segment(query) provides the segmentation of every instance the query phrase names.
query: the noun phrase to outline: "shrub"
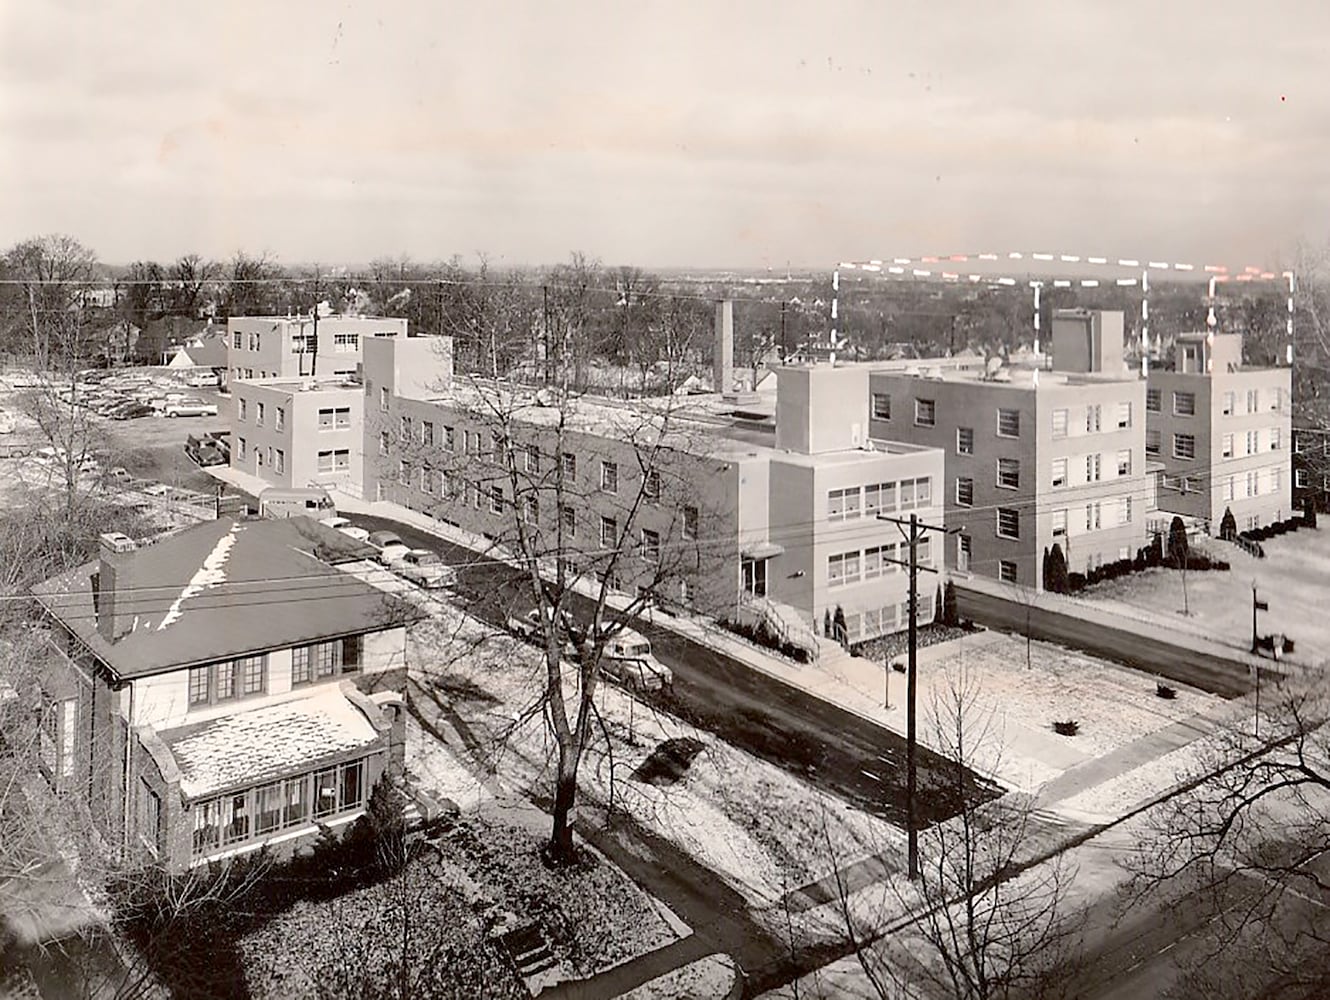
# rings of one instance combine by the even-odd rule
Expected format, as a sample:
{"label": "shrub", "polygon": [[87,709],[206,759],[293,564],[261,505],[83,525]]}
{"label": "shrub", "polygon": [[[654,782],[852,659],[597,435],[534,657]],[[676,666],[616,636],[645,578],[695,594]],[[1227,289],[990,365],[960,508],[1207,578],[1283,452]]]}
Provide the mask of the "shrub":
{"label": "shrub", "polygon": [[1070,572],[1068,575],[1068,593],[1075,593],[1081,590],[1086,586],[1087,580],[1086,576],[1078,572]]}
{"label": "shrub", "polygon": [[1060,543],[1055,542],[1049,552],[1045,583],[1046,588],[1057,593],[1067,593],[1069,589],[1068,568],[1066,559]]}
{"label": "shrub", "polygon": [[1219,536],[1221,540],[1232,541],[1237,533],[1236,524],[1236,520],[1230,508],[1226,508],[1220,523],[1220,529]]}
{"label": "shrub", "polygon": [[1065,736],[1072,736],[1077,735],[1079,728],[1079,723],[1074,720],[1067,720],[1063,721],[1055,721],[1052,726],[1057,734]]}
{"label": "shrub", "polygon": [[824,612],[823,631],[823,635],[828,638],[832,637],[832,622],[831,611],[828,607]]}
{"label": "shrub", "polygon": [[907,673],[908,667],[906,662],[894,661],[891,666],[893,671],[903,674]]}
{"label": "shrub", "polygon": [[1167,548],[1167,553],[1170,564],[1177,566],[1185,566],[1189,550],[1189,546],[1185,524],[1180,516],[1175,516],[1170,523]]}
{"label": "shrub", "polygon": [[1167,700],[1172,700],[1176,698],[1176,689],[1172,687],[1159,682],[1156,688],[1157,697]]}
{"label": "shrub", "polygon": [[1161,534],[1155,533],[1148,549],[1148,553],[1147,564],[1153,568],[1162,564],[1164,552],[1163,545],[1163,540]]}
{"label": "shrub", "polygon": [[834,613],[833,620],[834,638],[839,642],[843,644],[847,643],[847,627],[846,618],[842,607],[837,605]]}
{"label": "shrub", "polygon": [[954,627],[959,624],[959,620],[955,588],[952,581],[948,580],[943,588],[942,611],[942,618],[943,624]]}

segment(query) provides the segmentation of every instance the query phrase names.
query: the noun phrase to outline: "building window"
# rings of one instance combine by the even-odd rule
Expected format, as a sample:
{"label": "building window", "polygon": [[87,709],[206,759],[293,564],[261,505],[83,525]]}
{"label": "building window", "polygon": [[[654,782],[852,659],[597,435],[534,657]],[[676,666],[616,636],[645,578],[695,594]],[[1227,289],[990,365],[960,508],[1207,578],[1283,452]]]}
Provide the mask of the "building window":
{"label": "building window", "polygon": [[388,387],[381,387],[380,391],[379,404],[381,411],[388,411],[390,404],[390,392]]}
{"label": "building window", "polygon": [[242,437],[237,439],[237,460],[243,462],[246,457],[246,440]]}
{"label": "building window", "polygon": [[455,451],[455,429],[450,426],[442,426],[442,445],[445,450],[450,451]]}
{"label": "building window", "polygon": [[1234,436],[1231,432],[1221,436],[1221,458],[1232,458],[1234,455]]}
{"label": "building window", "polygon": [[1130,476],[1132,471],[1132,454],[1130,449],[1118,450],[1117,457],[1117,474],[1119,477]]}
{"label": "building window", "polygon": [[1018,566],[1016,562],[1008,560],[999,560],[999,579],[1001,582],[1014,584],[1018,582]]}
{"label": "building window", "polygon": [[1145,439],[1145,450],[1147,454],[1157,455],[1161,453],[1161,432],[1156,429],[1147,429]]}
{"label": "building window", "polygon": [[575,508],[568,506],[564,506],[561,510],[560,514],[562,527],[565,534],[570,538],[575,538],[576,534],[577,520]]}
{"label": "building window", "polygon": [[599,524],[599,543],[602,549],[611,549],[617,544],[617,524],[615,519],[602,515]]}
{"label": "building window", "polygon": [[866,517],[876,517],[878,513],[891,512],[896,509],[896,496],[897,484],[893,482],[866,485],[864,489],[864,513]]}
{"label": "building window", "polygon": [[915,399],[915,424],[921,426],[935,426],[935,401],[930,399]]}
{"label": "building window", "polygon": [[504,435],[498,432],[492,432],[491,437],[491,453],[496,463],[503,464],[507,463],[509,452],[508,443]]}
{"label": "building window", "polygon": [[1101,415],[1102,407],[1098,404],[1087,406],[1086,415],[1086,433],[1098,433],[1101,429]]}
{"label": "building window", "polygon": [[1098,453],[1087,455],[1085,460],[1086,472],[1085,482],[1098,482],[1101,478],[1102,456]]}
{"label": "building window", "polygon": [[1271,492],[1279,492],[1282,487],[1282,469],[1278,466],[1270,468],[1270,488]]}
{"label": "building window", "polygon": [[141,777],[138,786],[138,817],[137,829],[142,842],[154,855],[158,855],[161,833],[161,799]]}
{"label": "building window", "polygon": [[263,693],[266,688],[267,659],[265,655],[230,660],[201,667],[190,668],[188,681],[190,706],[211,704],[231,700],[239,696],[249,696]]}
{"label": "building window", "polygon": [[1246,395],[1246,412],[1249,414],[1256,413],[1259,408],[1259,390],[1255,389],[1248,389]]}
{"label": "building window", "polygon": [[901,480],[899,486],[899,509],[903,511],[927,507],[931,505],[931,477],[923,477],[922,478]]}
{"label": "building window", "polygon": [[334,333],[334,352],[339,353],[352,353],[359,349],[359,335],[355,333]]}
{"label": "building window", "polygon": [[828,556],[828,586],[833,587],[859,582],[860,578],[860,551],[854,551]]}
{"label": "building window", "polygon": [[539,451],[535,445],[527,445],[524,449],[524,467],[526,472],[531,473],[537,473],[539,470]]}
{"label": "building window", "polygon": [[1133,514],[1133,498],[1129,495],[1122,497],[1119,514],[1119,524],[1128,524],[1132,522]]}
{"label": "building window", "polygon": [[1100,529],[1101,525],[1101,502],[1094,502],[1086,505],[1086,530],[1091,531]]}
{"label": "building window", "polygon": [[1056,539],[1066,537],[1068,528],[1068,513],[1067,509],[1052,510],[1052,536]]}
{"label": "building window", "polygon": [[828,512],[827,517],[829,521],[840,521],[858,518],[860,514],[860,508],[861,490],[858,486],[828,491]]}
{"label": "building window", "polygon": [[698,539],[699,521],[699,513],[698,508],[691,506],[685,506],[683,509],[682,526],[682,537],[685,539],[694,540]]}
{"label": "building window", "polygon": [[1051,486],[1055,488],[1067,486],[1068,470],[1068,461],[1066,457],[1052,460],[1052,469]]}
{"label": "building window", "polygon": [[997,462],[996,485],[1001,488],[1010,489],[1018,489],[1020,482],[1020,471],[1019,460],[1008,458],[999,458]]}
{"label": "building window", "polygon": [[999,537],[1015,539],[1020,538],[1020,523],[1019,510],[1012,508],[1000,508],[996,509],[996,532]]}
{"label": "building window", "polygon": [[1173,394],[1173,414],[1179,416],[1195,416],[1195,394],[1190,392],[1185,392],[1175,391]]}
{"label": "building window", "polygon": [[388,455],[390,451],[390,439],[388,431],[384,430],[379,432],[379,455]]}
{"label": "building window", "polygon": [[502,514],[503,509],[503,500],[504,494],[502,485],[495,484],[490,487],[490,513],[496,515]]}
{"label": "building window", "polygon": [[1253,455],[1259,453],[1259,430],[1249,430],[1246,434],[1246,455]]}
{"label": "building window", "polygon": [[423,446],[430,447],[434,446],[434,424],[430,421],[421,420],[420,442]]}
{"label": "building window", "polygon": [[1132,405],[1130,401],[1120,402],[1118,409],[1118,418],[1117,425],[1119,429],[1126,429],[1131,427],[1132,423]]}
{"label": "building window", "polygon": [[481,510],[483,505],[482,500],[482,490],[479,483],[470,483],[468,489],[469,489],[471,506],[476,510]]}
{"label": "building window", "polygon": [[[317,453],[317,468],[319,472],[343,471],[349,469],[349,449],[338,449],[334,450],[322,450]],[[402,473],[399,479],[404,485],[409,479],[409,466],[402,462]]]}
{"label": "building window", "polygon": [[1222,415],[1228,416],[1234,414],[1235,404],[1235,393],[1231,391],[1223,393],[1222,402]]}
{"label": "building window", "polygon": [[1282,444],[1282,435],[1281,428],[1277,427],[1270,428],[1270,450],[1275,451],[1281,450]]}
{"label": "building window", "polygon": [[1195,458],[1195,436],[1190,434],[1174,433],[1173,438],[1173,457],[1177,459],[1190,460]]}
{"label": "building window", "polygon": [[1253,470],[1246,473],[1246,493],[1247,497],[1254,497],[1258,495],[1259,484],[1257,471]]}
{"label": "building window", "polygon": [[261,401],[255,402],[255,420],[256,426],[263,426],[265,418],[265,404]]}
{"label": "building window", "polygon": [[237,397],[237,420],[244,421],[247,417],[247,400],[243,397]]}
{"label": "building window", "polygon": [[199,704],[206,704],[210,701],[209,680],[209,667],[190,667],[189,674],[189,702],[191,706]]}
{"label": "building window", "polygon": [[1223,499],[1226,502],[1235,500],[1235,476],[1228,476],[1224,482]]}
{"label": "building window", "polygon": [[577,456],[573,453],[565,452],[561,456],[563,476],[565,480],[576,478],[577,472]]}
{"label": "building window", "polygon": [[232,348],[235,350],[239,350],[243,349],[243,336],[242,332],[237,331],[232,334]]}
{"label": "building window", "polygon": [[873,393],[871,399],[871,415],[873,419],[884,420],[891,420],[891,395],[884,393]]}
{"label": "building window", "polygon": [[406,442],[410,440],[411,436],[411,420],[409,416],[403,415],[399,417],[399,433],[398,437],[399,441]]}
{"label": "building window", "polygon": [[1146,409],[1150,412],[1161,412],[1161,390],[1156,388],[1147,388],[1146,393]]}
{"label": "building window", "polygon": [[600,484],[602,489],[611,494],[617,493],[618,485],[618,474],[617,463],[609,461],[602,460],[600,464]]}
{"label": "building window", "polygon": [[1052,411],[1052,437],[1056,439],[1064,438],[1068,435],[1069,415],[1069,411],[1063,407]]}
{"label": "building window", "polygon": [[654,468],[645,470],[643,484],[643,495],[645,500],[650,503],[659,503],[661,490],[659,469]]}
{"label": "building window", "polygon": [[973,505],[974,490],[972,478],[958,477],[956,481],[955,494],[955,501],[958,506],[969,507]]}
{"label": "building window", "polygon": [[863,554],[863,576],[865,580],[874,579],[899,568],[892,560],[897,559],[895,542],[884,545],[867,548]]}
{"label": "building window", "polygon": [[433,472],[425,467],[421,467],[420,472],[420,488],[422,492],[427,495],[432,495],[433,491]]}
{"label": "building window", "polygon": [[1282,412],[1283,406],[1283,398],[1284,394],[1282,388],[1277,387],[1272,390],[1269,409],[1273,412]]}
{"label": "building window", "polygon": [[1015,409],[999,408],[997,412],[997,436],[1002,437],[1008,437],[1012,438],[1019,437],[1020,431],[1020,412]]}
{"label": "building window", "polygon": [[957,454],[970,455],[974,454],[974,438],[973,429],[968,427],[958,427],[956,448]]}
{"label": "building window", "polygon": [[410,480],[410,467],[405,460],[398,459],[398,469],[397,480],[400,485],[408,485]]}
{"label": "building window", "polygon": [[657,531],[642,529],[642,557],[646,562],[657,563],[660,559],[660,537]]}
{"label": "building window", "polygon": [[1295,470],[1295,486],[1300,489],[1307,489],[1307,469],[1300,468]]}
{"label": "building window", "polygon": [[363,653],[363,636],[358,635],[297,647],[292,650],[292,684],[310,683],[342,673],[350,673],[360,670]]}
{"label": "building window", "polygon": [[275,449],[274,454],[275,461],[274,462],[275,471],[280,474],[284,473],[285,465],[285,455],[283,449]]}
{"label": "building window", "polygon": [[539,497],[534,493],[529,493],[523,498],[523,502],[520,509],[522,519],[525,523],[533,526],[538,524],[539,518]]}

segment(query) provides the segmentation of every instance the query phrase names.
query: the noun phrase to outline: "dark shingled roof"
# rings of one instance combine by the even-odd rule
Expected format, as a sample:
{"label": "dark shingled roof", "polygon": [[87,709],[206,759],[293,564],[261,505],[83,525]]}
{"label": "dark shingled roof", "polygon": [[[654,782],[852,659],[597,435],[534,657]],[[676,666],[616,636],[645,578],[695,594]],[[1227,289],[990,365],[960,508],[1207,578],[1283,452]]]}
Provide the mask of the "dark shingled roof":
{"label": "dark shingled roof", "polygon": [[332,565],[366,558],[373,550],[305,516],[287,519],[255,520],[218,519],[161,539],[130,554],[124,576],[131,578],[116,599],[119,608],[129,615],[133,628],[112,643],[98,631],[91,581],[100,564],[94,561],[35,586],[33,596],[122,678],[143,676],[191,664],[220,660],[334,637],[381,630],[424,618],[423,613]]}

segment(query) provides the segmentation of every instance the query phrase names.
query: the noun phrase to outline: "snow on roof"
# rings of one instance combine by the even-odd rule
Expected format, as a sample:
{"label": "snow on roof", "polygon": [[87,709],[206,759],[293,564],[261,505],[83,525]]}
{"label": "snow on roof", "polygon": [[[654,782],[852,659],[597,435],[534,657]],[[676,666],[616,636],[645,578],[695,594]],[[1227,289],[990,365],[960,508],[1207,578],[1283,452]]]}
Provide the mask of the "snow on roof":
{"label": "snow on roof", "polygon": [[373,550],[305,516],[286,519],[237,521],[227,517],[185,529],[127,554],[116,577],[125,583],[125,591],[117,595],[116,612],[130,616],[134,628],[112,643],[98,629],[98,606],[93,602],[92,577],[99,565],[96,560],[37,585],[32,594],[121,678],[138,677],[199,663],[216,661],[337,637],[386,629],[420,619],[420,611],[338,570],[335,564],[364,557]]}
{"label": "snow on roof", "polygon": [[247,786],[317,766],[322,760],[367,746],[379,740],[378,734],[368,719],[334,684],[312,696],[158,733],[173,753],[181,774],[181,792],[192,799],[234,787]]}
{"label": "snow on roof", "polygon": [[181,607],[184,601],[201,593],[205,590],[221,585],[226,581],[225,565],[236,540],[236,534],[240,526],[238,522],[233,524],[229,532],[221,537],[188,584],[172,604],[157,627],[159,632],[181,618]]}

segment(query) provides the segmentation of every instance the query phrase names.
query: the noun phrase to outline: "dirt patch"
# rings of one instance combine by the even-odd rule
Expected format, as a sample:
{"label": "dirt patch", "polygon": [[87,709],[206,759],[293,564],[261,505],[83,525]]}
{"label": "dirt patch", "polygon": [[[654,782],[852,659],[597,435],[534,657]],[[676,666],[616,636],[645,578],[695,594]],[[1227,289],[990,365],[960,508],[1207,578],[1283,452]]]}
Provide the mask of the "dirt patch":
{"label": "dirt patch", "polygon": [[693,761],[706,747],[701,741],[690,737],[680,737],[666,740],[659,744],[632,774],[632,779],[640,782],[661,786],[674,784],[686,774]]}

